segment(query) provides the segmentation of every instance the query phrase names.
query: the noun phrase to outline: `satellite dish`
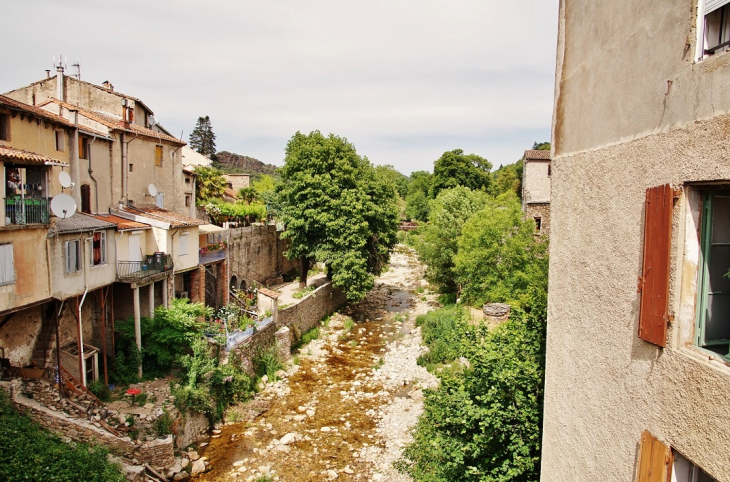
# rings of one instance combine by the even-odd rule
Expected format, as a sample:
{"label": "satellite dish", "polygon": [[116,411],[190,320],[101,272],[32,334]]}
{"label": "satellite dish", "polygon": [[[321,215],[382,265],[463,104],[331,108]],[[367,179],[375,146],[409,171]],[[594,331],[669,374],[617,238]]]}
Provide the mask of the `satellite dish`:
{"label": "satellite dish", "polygon": [[158,192],[154,184],[150,184],[148,187],[147,191],[150,196],[154,197],[156,196]]}
{"label": "satellite dish", "polygon": [[72,182],[69,173],[65,171],[61,171],[60,173],[59,171],[58,178],[60,183],[63,188],[68,188],[70,187]]}
{"label": "satellite dish", "polygon": [[59,194],[54,196],[50,204],[51,211],[56,216],[63,219],[69,218],[75,214],[77,208],[75,200],[70,196],[66,194]]}
{"label": "satellite dish", "polygon": [[150,126],[154,126],[157,124],[156,120],[153,115],[150,115],[148,118],[148,122]]}

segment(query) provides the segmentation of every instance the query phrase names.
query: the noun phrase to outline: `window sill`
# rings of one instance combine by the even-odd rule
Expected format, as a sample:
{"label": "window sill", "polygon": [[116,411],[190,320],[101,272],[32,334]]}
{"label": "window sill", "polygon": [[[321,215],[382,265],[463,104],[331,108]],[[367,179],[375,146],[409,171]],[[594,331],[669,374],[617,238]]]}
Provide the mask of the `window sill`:
{"label": "window sill", "polygon": [[679,352],[688,357],[707,366],[717,369],[726,375],[730,375],[730,361],[721,356],[716,353],[698,346],[689,344],[679,349]]}
{"label": "window sill", "polygon": [[702,58],[694,62],[694,64],[700,64],[711,61],[718,58],[723,57],[726,53],[730,52],[730,47],[717,51],[712,54],[704,54]]}
{"label": "window sill", "polygon": [[0,283],[0,287],[4,286],[8,286],[16,283],[17,280],[11,280],[13,281],[1,282]]}

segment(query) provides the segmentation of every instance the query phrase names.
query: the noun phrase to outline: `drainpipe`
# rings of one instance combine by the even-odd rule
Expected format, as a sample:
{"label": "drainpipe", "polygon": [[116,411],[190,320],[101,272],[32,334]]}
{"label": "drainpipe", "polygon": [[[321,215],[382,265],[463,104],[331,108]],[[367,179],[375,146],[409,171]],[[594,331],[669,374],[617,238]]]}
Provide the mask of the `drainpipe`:
{"label": "drainpipe", "polygon": [[79,343],[80,369],[82,370],[81,377],[82,384],[85,388],[87,386],[86,371],[86,365],[84,355],[83,333],[82,326],[82,308],[88,292],[87,272],[86,253],[86,242],[93,240],[93,236],[84,239],[84,248],[82,257],[82,261],[84,268],[84,292],[78,308],[78,329]]}
{"label": "drainpipe", "polygon": [[75,187],[71,192],[78,206],[81,206],[80,191],[80,182],[78,148],[79,139],[78,120],[78,111],[73,111],[74,121],[74,127],[71,145],[69,150],[70,170],[70,174]]}
{"label": "drainpipe", "polygon": [[94,182],[95,188],[95,213],[97,214],[99,213],[98,190],[98,184],[97,180],[93,177],[92,162],[92,156],[91,149],[94,142],[98,136],[94,135],[91,142],[88,147],[88,172],[90,179]]}
{"label": "drainpipe", "polygon": [[121,201],[124,206],[128,206],[128,194],[127,189],[128,175],[128,171],[127,146],[125,142],[126,136],[124,132],[120,132],[120,141],[122,161],[121,163],[122,197]]}
{"label": "drainpipe", "polygon": [[175,235],[179,234],[179,230],[176,230],[171,236],[171,245],[170,247],[172,263],[172,286],[173,296],[174,298],[175,290],[175,272],[174,249],[174,239]]}

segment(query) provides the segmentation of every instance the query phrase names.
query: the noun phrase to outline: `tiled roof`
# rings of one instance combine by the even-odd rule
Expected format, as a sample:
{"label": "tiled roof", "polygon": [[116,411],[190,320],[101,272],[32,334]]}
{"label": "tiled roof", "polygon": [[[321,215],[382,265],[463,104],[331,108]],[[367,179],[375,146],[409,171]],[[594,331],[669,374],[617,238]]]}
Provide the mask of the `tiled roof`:
{"label": "tiled roof", "polygon": [[56,224],[58,233],[66,234],[70,233],[90,231],[104,229],[111,229],[117,227],[113,223],[102,221],[93,216],[78,212],[69,218],[58,218]]}
{"label": "tiled roof", "polygon": [[0,145],[0,158],[10,159],[10,161],[25,164],[44,165],[69,166],[68,163],[46,156],[19,149],[8,146]]}
{"label": "tiled roof", "polygon": [[125,207],[122,211],[132,214],[149,218],[168,223],[173,227],[196,226],[206,224],[206,222],[195,218],[167,210],[151,206],[147,207],[138,206],[134,207]]}
{"label": "tiled roof", "polygon": [[280,294],[272,290],[270,290],[266,288],[260,287],[262,288],[258,288],[258,292],[265,296],[266,296],[272,299],[276,299],[279,298]]}
{"label": "tiled roof", "polygon": [[126,219],[121,217],[110,214],[96,214],[98,215],[93,215],[96,219],[112,223],[116,225],[118,231],[131,230],[151,228],[150,225],[135,221]]}
{"label": "tiled roof", "polygon": [[550,160],[550,150],[526,150],[524,154],[524,160]]}
{"label": "tiled roof", "polygon": [[227,187],[224,191],[224,195],[232,198],[237,199],[238,197],[238,195],[236,191],[232,189],[228,188]]}
{"label": "tiled roof", "polygon": [[45,105],[52,102],[71,110],[76,110],[83,115],[106,126],[111,129],[128,132],[149,138],[162,141],[162,140],[180,145],[187,145],[184,141],[131,123],[123,123],[121,119],[110,115],[98,112],[94,112],[54,99],[52,99],[41,105]]}
{"label": "tiled roof", "polygon": [[15,110],[23,111],[44,119],[58,123],[68,127],[74,127],[68,120],[61,116],[52,113],[38,107],[29,105],[10,98],[6,96],[0,95],[0,106]]}

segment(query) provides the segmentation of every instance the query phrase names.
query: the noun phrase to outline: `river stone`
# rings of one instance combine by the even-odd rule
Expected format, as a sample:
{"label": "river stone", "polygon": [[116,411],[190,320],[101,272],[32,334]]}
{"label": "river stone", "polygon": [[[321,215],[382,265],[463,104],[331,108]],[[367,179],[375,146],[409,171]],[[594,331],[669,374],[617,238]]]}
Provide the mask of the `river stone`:
{"label": "river stone", "polygon": [[193,464],[191,470],[191,475],[195,475],[199,473],[201,473],[205,471],[205,462],[202,460],[196,460]]}
{"label": "river stone", "polygon": [[292,433],[288,433],[282,437],[279,442],[283,445],[288,445],[294,442],[299,438],[298,434]]}

